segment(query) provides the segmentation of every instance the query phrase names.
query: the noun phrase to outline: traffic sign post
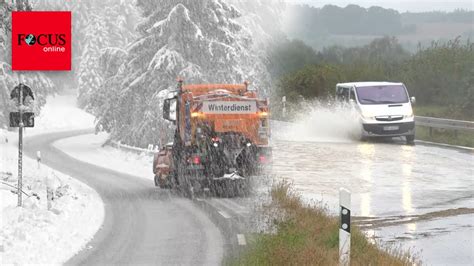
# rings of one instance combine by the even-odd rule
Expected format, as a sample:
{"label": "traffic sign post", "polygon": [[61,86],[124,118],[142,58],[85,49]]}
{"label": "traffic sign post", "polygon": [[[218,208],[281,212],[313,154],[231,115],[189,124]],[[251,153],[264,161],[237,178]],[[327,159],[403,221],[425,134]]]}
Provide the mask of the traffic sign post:
{"label": "traffic sign post", "polygon": [[340,188],[339,192],[340,212],[340,218],[339,241],[339,266],[350,266],[350,258],[351,236],[351,232],[350,228],[351,222],[350,223],[351,213],[351,192],[344,188]]}
{"label": "traffic sign post", "polygon": [[18,103],[18,112],[10,113],[10,127],[19,127],[18,157],[18,186],[17,190],[18,198],[18,207],[22,206],[22,164],[23,142],[23,129],[25,126],[30,127],[34,127],[34,113],[28,112],[24,112],[24,107],[26,97],[29,96],[34,100],[33,94],[30,88],[21,83],[13,89],[11,93],[11,99],[16,99]]}
{"label": "traffic sign post", "polygon": [[18,99],[19,109],[19,117],[21,118],[19,124],[19,136],[18,157],[18,207],[22,206],[22,160],[23,140],[23,125],[24,127],[23,120],[23,111],[22,109],[23,105],[21,100],[23,99],[23,91],[21,88],[21,83],[19,92],[20,91]]}

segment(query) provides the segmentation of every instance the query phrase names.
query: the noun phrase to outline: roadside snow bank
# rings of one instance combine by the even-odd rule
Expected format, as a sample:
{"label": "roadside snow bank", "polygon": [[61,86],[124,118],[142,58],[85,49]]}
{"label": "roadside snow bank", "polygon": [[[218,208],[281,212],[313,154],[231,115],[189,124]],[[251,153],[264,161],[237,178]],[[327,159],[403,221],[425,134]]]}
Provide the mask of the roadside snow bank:
{"label": "roadside snow bank", "polygon": [[[17,184],[17,150],[15,146],[7,144],[1,139],[0,144],[1,155],[0,163],[0,265],[13,264],[60,264],[66,261],[80,250],[84,248],[101,226],[104,218],[104,207],[99,195],[94,190],[70,177],[55,171],[43,165],[38,170],[36,161],[24,157],[23,180],[24,192],[29,195],[38,194],[39,200],[34,196],[29,197],[23,194],[23,207],[17,207],[17,195],[13,193]],[[51,204],[51,210],[47,209],[46,182],[52,189],[55,197]]]}
{"label": "roadside snow bank", "polygon": [[42,109],[40,115],[36,119],[34,128],[26,129],[25,137],[29,136],[49,132],[68,131],[76,129],[82,129],[93,128],[95,117],[92,115],[77,107],[75,95],[75,91],[66,91],[58,95],[52,96],[48,96],[46,105]]}
{"label": "roadside snow bank", "polygon": [[74,158],[81,161],[96,165],[100,162],[100,166],[112,170],[147,179],[153,180],[152,165],[153,157],[146,154],[140,154],[124,151],[108,146],[101,147],[107,140],[109,135],[106,133],[99,133],[98,135],[90,134],[73,137],[59,140],[52,145]]}

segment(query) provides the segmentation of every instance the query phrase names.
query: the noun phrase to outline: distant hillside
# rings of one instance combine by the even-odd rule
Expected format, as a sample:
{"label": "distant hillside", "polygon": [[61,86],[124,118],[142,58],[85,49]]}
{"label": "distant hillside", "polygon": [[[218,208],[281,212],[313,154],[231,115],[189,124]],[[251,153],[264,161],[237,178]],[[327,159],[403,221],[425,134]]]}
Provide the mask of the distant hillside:
{"label": "distant hillside", "polygon": [[306,5],[289,5],[284,20],[284,30],[289,38],[300,39],[314,48],[319,50],[326,46],[337,45],[349,47],[364,45],[369,43],[375,38],[386,36],[396,36],[406,48],[412,51],[416,50],[418,43],[428,45],[434,40],[446,40],[461,36],[465,39],[474,37],[473,24],[474,11],[458,10],[451,12],[400,13],[396,10],[377,7],[363,8],[357,5],[349,5],[343,8],[331,5],[327,5],[321,8],[317,8]]}
{"label": "distant hillside", "polygon": [[401,14],[403,24],[411,24],[434,23],[462,23],[473,24],[474,15],[474,11],[462,10],[457,10],[452,12],[444,12],[438,11],[417,13],[407,12]]}

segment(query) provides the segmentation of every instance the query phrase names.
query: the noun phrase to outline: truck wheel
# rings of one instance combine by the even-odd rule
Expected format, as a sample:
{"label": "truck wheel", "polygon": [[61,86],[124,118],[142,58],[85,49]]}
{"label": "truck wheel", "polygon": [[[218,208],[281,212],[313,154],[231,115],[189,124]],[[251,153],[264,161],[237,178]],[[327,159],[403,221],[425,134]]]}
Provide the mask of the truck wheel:
{"label": "truck wheel", "polygon": [[172,189],[177,189],[179,186],[179,182],[177,176],[178,175],[174,172],[171,174],[170,175],[169,184],[169,188]]}
{"label": "truck wheel", "polygon": [[170,177],[165,178],[167,179],[162,179],[162,175],[160,173],[159,180],[159,185],[161,189],[165,189],[167,188],[168,178]]}
{"label": "truck wheel", "polygon": [[406,144],[410,145],[414,145],[415,136],[413,135],[409,135],[405,137],[406,139]]}
{"label": "truck wheel", "polygon": [[166,187],[167,182],[166,180],[162,180],[162,174],[158,174],[154,176],[154,182],[156,187],[158,187],[158,185],[161,189],[165,189]]}

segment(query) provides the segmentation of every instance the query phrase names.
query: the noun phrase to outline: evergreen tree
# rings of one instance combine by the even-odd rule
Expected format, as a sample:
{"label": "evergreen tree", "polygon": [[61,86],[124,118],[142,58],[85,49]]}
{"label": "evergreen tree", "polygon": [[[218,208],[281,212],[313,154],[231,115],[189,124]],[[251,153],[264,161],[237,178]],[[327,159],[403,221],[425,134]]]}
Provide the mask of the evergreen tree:
{"label": "evergreen tree", "polygon": [[90,100],[89,96],[102,85],[102,78],[98,70],[98,60],[102,46],[106,43],[107,32],[105,28],[105,23],[99,14],[91,13],[88,24],[86,28],[86,33],[83,42],[83,47],[81,60],[78,72],[78,90],[79,106],[85,107]]}
{"label": "evergreen tree", "polygon": [[88,14],[83,23],[86,28],[82,30],[81,49],[81,54],[78,72],[78,93],[79,105],[83,107],[87,110],[92,111],[94,107],[91,101],[97,102],[96,95],[103,85],[104,77],[99,65],[99,58],[103,50],[109,47],[124,48],[134,36],[132,32],[134,22],[134,16],[133,12],[135,8],[127,1],[109,0],[104,1],[94,1],[87,4],[77,5],[76,9],[81,8],[81,12]]}
{"label": "evergreen tree", "polygon": [[176,85],[176,78],[181,77],[188,83],[240,83],[249,79],[257,88],[266,76],[266,69],[261,63],[259,57],[252,52],[252,37],[236,20],[242,15],[237,9],[221,0],[205,0],[201,1],[185,0],[164,0],[160,1],[138,0],[137,5],[145,19],[137,28],[140,36],[126,51],[109,55],[117,62],[124,61],[123,65],[116,67],[117,73],[105,82],[104,88],[109,88],[108,92],[99,90],[102,95],[93,95],[102,98],[106,94],[113,99],[94,108],[96,117],[112,132],[113,137],[134,145],[144,146],[166,140],[167,129],[168,125],[163,122],[161,111],[162,101]]}

